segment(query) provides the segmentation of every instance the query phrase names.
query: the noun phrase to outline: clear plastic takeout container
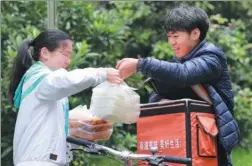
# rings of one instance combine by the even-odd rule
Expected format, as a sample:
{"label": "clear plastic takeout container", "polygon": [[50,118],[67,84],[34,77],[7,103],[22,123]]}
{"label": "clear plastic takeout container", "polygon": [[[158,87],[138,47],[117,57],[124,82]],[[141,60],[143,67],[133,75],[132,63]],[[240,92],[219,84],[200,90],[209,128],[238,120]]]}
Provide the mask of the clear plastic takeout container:
{"label": "clear plastic takeout container", "polygon": [[113,124],[111,123],[110,123],[103,121],[106,123],[99,123],[92,121],[85,121],[85,122],[77,120],[70,120],[69,123],[70,128],[78,128],[85,131],[93,133],[91,132],[98,132],[108,130],[112,128],[113,128]]}
{"label": "clear plastic takeout container", "polygon": [[71,120],[69,121],[70,131],[70,135],[76,137],[84,139],[93,141],[98,140],[109,139],[112,134],[113,130],[113,124],[100,119],[94,118],[96,119],[85,121],[75,120]]}
{"label": "clear plastic takeout container", "polygon": [[84,130],[80,128],[70,128],[70,134],[71,136],[79,138],[88,140],[93,141],[108,139],[111,137],[113,130],[112,128],[107,130],[96,132],[89,132]]}

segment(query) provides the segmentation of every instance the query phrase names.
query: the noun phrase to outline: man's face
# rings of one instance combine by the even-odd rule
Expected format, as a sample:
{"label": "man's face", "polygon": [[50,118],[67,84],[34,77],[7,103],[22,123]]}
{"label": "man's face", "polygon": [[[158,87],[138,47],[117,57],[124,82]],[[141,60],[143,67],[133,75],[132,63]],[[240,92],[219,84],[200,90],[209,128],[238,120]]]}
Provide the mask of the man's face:
{"label": "man's face", "polygon": [[50,51],[50,55],[48,61],[50,65],[50,68],[55,70],[61,68],[62,68],[66,69],[70,63],[71,54],[72,50],[72,41],[68,40],[64,41],[63,42],[60,46],[60,47],[55,50],[51,52]]}
{"label": "man's face", "polygon": [[176,57],[181,58],[187,55],[199,42],[199,37],[195,36],[195,34],[194,29],[191,33],[183,31],[172,31],[168,32],[168,43],[171,44],[173,50],[174,50]]}

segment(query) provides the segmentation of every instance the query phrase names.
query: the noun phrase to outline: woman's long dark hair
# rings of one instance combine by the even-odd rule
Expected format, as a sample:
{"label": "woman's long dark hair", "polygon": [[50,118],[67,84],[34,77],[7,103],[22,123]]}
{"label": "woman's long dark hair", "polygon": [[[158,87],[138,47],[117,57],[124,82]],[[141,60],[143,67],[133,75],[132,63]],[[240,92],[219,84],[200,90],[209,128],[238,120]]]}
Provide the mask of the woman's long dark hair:
{"label": "woman's long dark hair", "polygon": [[[10,83],[9,86],[9,92],[10,102],[13,103],[13,97],[15,93],[17,87],[22,78],[25,73],[30,67],[31,66],[33,61],[37,61],[39,60],[40,52],[43,47],[46,47],[49,51],[53,51],[60,46],[60,42],[66,40],[71,40],[70,36],[66,33],[60,30],[55,29],[51,29],[45,31],[41,33],[33,40],[27,40],[23,42],[18,51],[16,57],[14,60]],[[29,51],[29,47],[33,47],[33,52]]]}

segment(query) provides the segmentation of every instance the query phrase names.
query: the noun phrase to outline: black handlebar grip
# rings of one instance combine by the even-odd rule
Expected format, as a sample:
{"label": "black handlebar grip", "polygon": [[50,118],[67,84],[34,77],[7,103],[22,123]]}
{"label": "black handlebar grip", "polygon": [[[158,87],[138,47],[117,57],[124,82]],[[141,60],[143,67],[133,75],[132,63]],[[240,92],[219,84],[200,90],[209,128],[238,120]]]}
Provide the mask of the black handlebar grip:
{"label": "black handlebar grip", "polygon": [[181,164],[191,164],[191,158],[176,157],[168,156],[162,156],[162,158],[166,161],[164,162],[169,162]]}
{"label": "black handlebar grip", "polygon": [[79,145],[85,146],[89,146],[95,144],[93,142],[81,139],[72,137],[70,136],[68,136],[66,140],[67,140],[67,142]]}

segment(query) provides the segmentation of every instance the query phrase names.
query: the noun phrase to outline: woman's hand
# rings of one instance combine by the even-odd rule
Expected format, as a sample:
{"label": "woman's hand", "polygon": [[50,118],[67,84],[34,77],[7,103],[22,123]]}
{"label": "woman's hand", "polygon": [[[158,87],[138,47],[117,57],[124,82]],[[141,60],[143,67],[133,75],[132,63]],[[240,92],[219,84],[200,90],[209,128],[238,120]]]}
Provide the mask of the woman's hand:
{"label": "woman's hand", "polygon": [[120,77],[119,70],[112,68],[106,68],[107,76],[107,81],[111,83],[118,84],[122,83],[123,81]]}

